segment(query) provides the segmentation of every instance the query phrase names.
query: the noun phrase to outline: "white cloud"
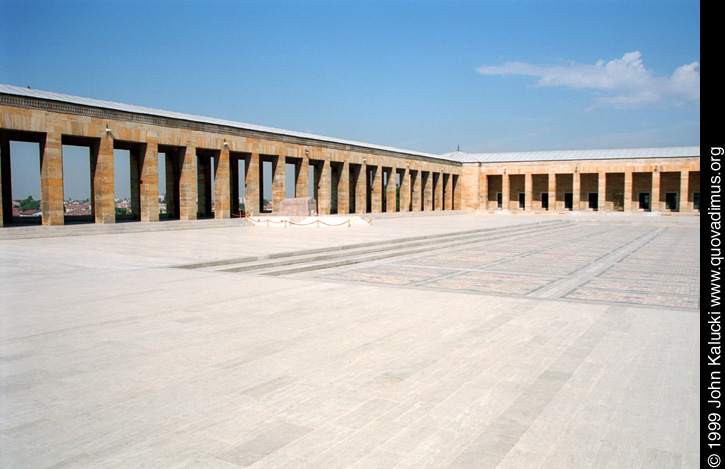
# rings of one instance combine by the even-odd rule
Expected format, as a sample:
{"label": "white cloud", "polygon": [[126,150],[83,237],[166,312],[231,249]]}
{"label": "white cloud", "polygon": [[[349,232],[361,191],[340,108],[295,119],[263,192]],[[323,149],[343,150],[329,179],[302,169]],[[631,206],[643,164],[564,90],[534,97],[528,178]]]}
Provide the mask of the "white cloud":
{"label": "white cloud", "polygon": [[520,62],[508,62],[498,66],[482,66],[477,68],[477,72],[484,75],[526,75],[540,78],[537,85],[541,87],[562,86],[578,90],[588,90],[597,93],[595,100],[598,105],[621,109],[642,107],[654,104],[681,104],[688,100],[700,100],[700,83],[699,62],[694,62],[677,68],[671,77],[657,77],[651,70],[647,70],[643,64],[641,53],[637,51],[627,53],[620,59],[615,59],[608,62],[600,60],[593,65],[573,63],[552,65],[537,65]]}

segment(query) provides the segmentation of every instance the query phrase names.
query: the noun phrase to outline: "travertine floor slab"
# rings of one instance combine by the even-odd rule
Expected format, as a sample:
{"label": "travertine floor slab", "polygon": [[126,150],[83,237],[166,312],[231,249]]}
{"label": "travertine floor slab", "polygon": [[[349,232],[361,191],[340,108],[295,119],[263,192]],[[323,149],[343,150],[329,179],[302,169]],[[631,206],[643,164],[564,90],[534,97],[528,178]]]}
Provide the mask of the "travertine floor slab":
{"label": "travertine floor slab", "polygon": [[[0,241],[0,456],[4,467],[497,467],[699,467],[699,324],[698,297],[699,221],[694,218],[636,217],[576,217],[586,223],[531,239],[527,244],[502,242],[429,255],[289,277],[170,268],[184,263],[398,237],[540,221],[546,217],[467,215],[376,220],[370,230],[312,233],[248,227]],[[532,283],[518,282],[525,273]]]}

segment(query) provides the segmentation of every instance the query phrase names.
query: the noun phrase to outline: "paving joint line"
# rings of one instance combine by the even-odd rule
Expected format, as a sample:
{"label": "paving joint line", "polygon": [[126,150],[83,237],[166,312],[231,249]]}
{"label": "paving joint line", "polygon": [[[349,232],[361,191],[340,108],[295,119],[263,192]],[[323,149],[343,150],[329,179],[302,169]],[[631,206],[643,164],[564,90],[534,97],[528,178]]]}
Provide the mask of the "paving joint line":
{"label": "paving joint line", "polygon": [[[511,257],[485,264],[480,269],[460,269],[461,271],[433,279],[420,282],[420,285],[424,285],[442,279],[455,277],[470,272],[478,271],[509,274],[513,272],[506,272],[491,270],[490,268],[513,260],[540,252],[548,250],[550,247],[543,247],[515,255]],[[571,240],[563,241],[550,246],[551,247],[556,247],[567,244],[573,241],[577,241],[602,234],[602,232],[596,232],[574,238]],[[539,274],[536,276],[546,276],[546,274]],[[557,277],[562,277],[561,275],[557,275]],[[606,233],[608,229],[603,232]]]}
{"label": "paving joint line", "polygon": [[560,297],[568,294],[573,290],[591,279],[597,277],[608,270],[627,256],[632,252],[656,238],[664,232],[664,229],[659,229],[654,232],[628,243],[606,256],[594,266],[582,272],[582,268],[565,280],[554,283],[532,291],[527,296],[544,298],[555,297]]}
{"label": "paving joint line", "polygon": [[[277,276],[289,275],[307,272],[360,264],[370,262],[383,261],[393,257],[414,256],[434,250],[438,252],[447,252],[453,250],[460,250],[464,246],[470,246],[502,238],[507,235],[505,233],[497,237],[482,239],[460,241],[454,244],[438,248],[434,246],[426,246],[402,252],[394,252],[383,255],[375,256],[369,256],[366,258],[355,258],[329,263],[333,265],[324,264],[305,267],[304,266],[285,270],[274,270],[267,272],[259,272],[260,275]],[[546,226],[543,231],[554,231],[566,228],[559,226]],[[523,237],[541,233],[541,229],[531,231],[520,236]],[[346,256],[339,256],[344,258]]]}

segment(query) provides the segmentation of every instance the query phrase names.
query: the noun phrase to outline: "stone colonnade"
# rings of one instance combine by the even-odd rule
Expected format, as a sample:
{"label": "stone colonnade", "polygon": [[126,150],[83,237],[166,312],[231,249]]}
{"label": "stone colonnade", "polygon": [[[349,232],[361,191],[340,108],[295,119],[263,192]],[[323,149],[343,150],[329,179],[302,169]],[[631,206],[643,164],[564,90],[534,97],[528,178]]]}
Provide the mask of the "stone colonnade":
{"label": "stone colonnade", "polygon": [[611,211],[694,212],[700,209],[700,157],[678,157],[674,158],[641,158],[604,160],[554,161],[541,162],[469,163],[464,164],[462,177],[463,193],[463,208],[474,211],[502,210],[507,211]]}
{"label": "stone colonnade", "polygon": [[[156,116],[142,116],[70,105],[51,105],[40,101],[35,108],[0,105],[0,195],[0,224],[12,223],[12,193],[10,141],[36,142],[39,148],[42,221],[44,225],[61,225],[65,223],[64,204],[63,145],[87,146],[90,156],[92,222],[115,223],[114,150],[128,150],[130,157],[131,203],[134,219],[146,222],[159,221],[159,194],[165,194],[168,218],[186,220],[209,217],[220,219],[240,216],[240,195],[243,187],[246,214],[253,216],[263,211],[264,167],[271,168],[272,209],[277,210],[282,200],[291,192],[296,197],[315,196],[319,214],[369,213],[444,210],[460,209],[462,203],[459,179],[462,164],[416,154],[208,124],[182,121]],[[159,188],[159,154],[165,159],[165,187]],[[244,169],[244,177],[239,173],[240,161]],[[287,171],[294,171],[293,177],[287,178]],[[295,188],[287,187],[291,179]]]}

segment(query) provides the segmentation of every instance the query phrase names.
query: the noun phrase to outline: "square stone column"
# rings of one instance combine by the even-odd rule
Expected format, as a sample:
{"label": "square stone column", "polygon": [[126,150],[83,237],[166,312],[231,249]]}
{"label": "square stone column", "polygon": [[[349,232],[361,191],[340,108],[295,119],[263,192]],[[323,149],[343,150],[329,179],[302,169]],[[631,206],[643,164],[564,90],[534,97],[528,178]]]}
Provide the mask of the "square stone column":
{"label": "square stone column", "polygon": [[408,168],[404,168],[400,170],[401,180],[400,189],[400,212],[406,212],[410,211],[411,197],[410,172]]}
{"label": "square stone column", "polygon": [[309,197],[309,160],[307,157],[303,157],[302,159],[298,161],[296,165],[297,173],[297,177],[295,183],[295,197],[299,198],[304,197]]}
{"label": "square stone column", "polygon": [[362,163],[356,168],[355,183],[355,213],[362,214],[366,213],[367,197],[367,180],[366,175],[367,167],[366,163]]}
{"label": "square stone column", "polygon": [[679,212],[690,212],[693,210],[689,198],[689,171],[680,171],[680,193]]}
{"label": "square stone column", "polygon": [[510,182],[509,175],[505,172],[502,176],[502,209],[507,212],[510,208]]}
{"label": "square stone column", "polygon": [[524,188],[525,196],[525,210],[533,210],[533,175],[530,173],[524,173],[524,179],[525,185],[524,183],[525,190]]}
{"label": "square stone column", "polygon": [[435,193],[434,204],[433,210],[440,211],[444,209],[443,205],[444,201],[443,195],[444,193],[443,176],[443,172],[436,172],[431,174],[434,176],[434,189]]}
{"label": "square stone column", "polygon": [[386,195],[386,212],[391,213],[396,211],[396,173],[397,175],[396,168],[390,168],[387,178]]}
{"label": "square stone column", "polygon": [[371,187],[372,191],[371,196],[371,213],[382,213],[382,203],[383,181],[383,167],[378,165],[376,166],[368,166],[368,170],[372,170],[371,173],[372,180],[371,181]]}
{"label": "square stone column", "polygon": [[581,175],[576,168],[573,174],[572,191],[572,210],[576,211],[580,210],[581,188]]}
{"label": "square stone column", "polygon": [[245,174],[245,213],[249,216],[258,216],[261,212],[261,196],[260,187],[262,165],[261,165],[259,153],[252,153],[246,161]]}
{"label": "square stone column", "polygon": [[226,219],[230,218],[231,208],[231,183],[230,156],[228,146],[223,145],[215,161],[214,174],[214,215],[215,219]]}
{"label": "square stone column", "polygon": [[411,176],[412,186],[412,212],[418,212],[422,210],[422,171],[418,170],[412,172]]}
{"label": "square stone column", "polygon": [[443,174],[444,180],[443,182],[444,186],[444,210],[452,210],[453,205],[452,176],[451,174]]}
{"label": "square stone column", "polygon": [[104,137],[95,141],[91,146],[91,202],[95,223],[115,223],[115,203],[114,170],[113,165],[114,159],[112,138],[108,137]]}
{"label": "square stone column", "polygon": [[423,188],[423,211],[433,211],[433,179],[431,171],[424,171],[422,180]]}
{"label": "square stone column", "polygon": [[331,171],[330,162],[327,160],[322,160],[320,165],[315,168],[320,168],[320,174],[318,180],[317,194],[318,212],[319,215],[329,215],[331,207]]}
{"label": "square stone column", "polygon": [[626,171],[624,174],[624,212],[632,212],[632,205],[633,175],[632,171]]}
{"label": "square stone column", "polygon": [[606,211],[606,172],[599,172],[598,175],[598,188],[597,186],[598,194],[598,204],[597,210],[601,212]]}
{"label": "square stone column", "polygon": [[655,169],[652,173],[652,184],[651,191],[652,195],[651,200],[651,208],[652,212],[662,212],[662,206],[660,200],[660,172]]}
{"label": "square stone column", "polygon": [[62,142],[62,137],[60,133],[49,132],[46,136],[45,142],[40,145],[41,200],[42,220],[43,225],[51,226],[64,224],[63,183]]}
{"label": "square stone column", "polygon": [[278,212],[280,209],[282,200],[286,199],[286,190],[285,186],[286,178],[286,159],[284,154],[279,154],[272,164],[273,171],[272,190],[272,208],[273,212]]}
{"label": "square stone column", "polygon": [[139,181],[140,204],[140,221],[145,222],[155,222],[159,221],[159,182],[158,171],[159,167],[158,156],[158,143],[156,139],[148,139],[145,145],[141,145],[138,158],[140,183]]}
{"label": "square stone column", "polygon": [[548,195],[549,193],[548,199],[549,211],[556,211],[556,194],[557,190],[556,179],[556,174],[551,172],[548,176]]}
{"label": "square stone column", "polygon": [[[485,171],[480,171],[478,188],[479,194],[479,210],[487,211],[489,203],[489,196],[488,176]],[[451,182],[453,178],[451,175]]]}
{"label": "square stone column", "polygon": [[350,167],[349,162],[345,161],[340,163],[339,167],[339,179],[337,187],[338,200],[337,205],[338,214],[350,214]]}
{"label": "square stone column", "polygon": [[181,169],[179,187],[179,217],[181,221],[192,220],[196,220],[198,207],[197,200],[197,163],[196,148],[193,146],[185,146],[180,153],[180,163]]}

